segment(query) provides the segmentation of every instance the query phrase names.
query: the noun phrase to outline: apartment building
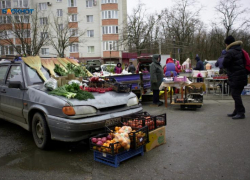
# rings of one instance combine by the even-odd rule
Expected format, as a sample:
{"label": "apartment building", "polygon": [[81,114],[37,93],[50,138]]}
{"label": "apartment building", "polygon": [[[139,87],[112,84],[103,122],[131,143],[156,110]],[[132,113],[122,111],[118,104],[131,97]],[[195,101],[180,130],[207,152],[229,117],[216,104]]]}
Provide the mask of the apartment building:
{"label": "apartment building", "polygon": [[[3,28],[13,28],[13,26],[10,22],[9,17],[12,11],[13,18],[19,18],[15,16],[22,17],[24,22],[30,13],[35,13],[36,9],[39,13],[39,24],[50,24],[53,18],[68,18],[68,24],[62,24],[62,26],[71,26],[70,32],[76,37],[79,37],[79,31],[83,32],[76,42],[66,49],[64,53],[66,57],[72,57],[85,60],[90,59],[100,59],[106,62],[110,61],[114,63],[121,61],[122,53],[125,49],[121,43],[122,31],[126,25],[127,11],[127,0],[0,0],[0,33]],[[1,57],[13,56],[18,54],[12,46],[6,42],[2,43],[4,36],[1,36],[0,41],[0,53]],[[39,53],[41,57],[57,57],[58,53],[57,52],[50,43],[45,43],[41,48]],[[32,31],[31,33],[28,27],[27,29],[26,37],[32,41]],[[11,41],[17,44],[19,43],[18,38],[13,35]],[[51,33],[57,33],[54,29],[49,28]],[[41,36],[46,36],[47,32],[43,32]],[[33,22],[29,22],[31,27]]]}

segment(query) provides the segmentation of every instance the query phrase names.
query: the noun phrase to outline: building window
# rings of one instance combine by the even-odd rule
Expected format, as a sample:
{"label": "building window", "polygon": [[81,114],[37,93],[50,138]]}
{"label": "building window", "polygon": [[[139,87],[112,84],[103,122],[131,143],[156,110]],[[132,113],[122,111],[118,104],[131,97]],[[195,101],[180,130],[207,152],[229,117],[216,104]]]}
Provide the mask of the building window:
{"label": "building window", "polygon": [[30,16],[14,15],[16,16],[14,16],[15,22],[24,23],[30,23]]}
{"label": "building window", "polygon": [[118,26],[104,26],[102,27],[103,33],[104,34],[118,34]]}
{"label": "building window", "polygon": [[58,28],[59,30],[63,30],[63,24],[58,24]]}
{"label": "building window", "polygon": [[76,7],[76,0],[68,0],[68,6],[71,7]]}
{"label": "building window", "polygon": [[47,25],[48,24],[48,20],[47,17],[42,17],[44,18],[40,18],[40,25]]}
{"label": "building window", "polygon": [[3,1],[0,1],[0,9],[12,8],[11,7],[11,1],[7,0]]}
{"label": "building window", "polygon": [[18,45],[16,45],[15,52],[18,54],[22,54],[22,46]]}
{"label": "building window", "polygon": [[62,2],[62,0],[57,0],[57,2]]}
{"label": "building window", "polygon": [[69,21],[72,22],[77,22],[77,14],[73,14],[69,16]]}
{"label": "building window", "polygon": [[1,32],[0,33],[0,39],[9,39],[14,38],[14,33],[10,30],[5,30]]}
{"label": "building window", "polygon": [[70,36],[73,37],[77,37],[78,35],[78,29],[70,29]]}
{"label": "building window", "polygon": [[118,19],[118,11],[112,10],[108,10],[106,11],[102,11],[102,19]]}
{"label": "building window", "polygon": [[0,24],[11,24],[12,22],[12,17],[10,16],[0,16]]}
{"label": "building window", "polygon": [[119,48],[117,46],[117,41],[104,41],[103,44],[103,51],[115,51]]}
{"label": "building window", "polygon": [[88,46],[88,53],[94,53],[94,46]]}
{"label": "building window", "polygon": [[20,30],[16,32],[16,38],[30,38],[31,34],[31,31],[29,30]]}
{"label": "building window", "polygon": [[111,3],[118,3],[118,0],[102,0],[102,4]]}
{"label": "building window", "polygon": [[13,0],[14,6],[14,8],[28,8],[28,0]]}
{"label": "building window", "polygon": [[62,9],[57,9],[57,15],[58,17],[62,17],[63,16],[63,12]]}
{"label": "building window", "polygon": [[41,48],[41,54],[44,55],[49,55],[49,48]]}
{"label": "building window", "polygon": [[14,50],[13,46],[5,46],[5,55],[14,55]]}
{"label": "building window", "polygon": [[87,15],[87,22],[93,22],[93,15]]}
{"label": "building window", "polygon": [[86,0],[86,7],[91,8],[89,7],[93,7],[93,0]]}
{"label": "building window", "polygon": [[94,30],[87,30],[87,36],[90,37],[94,37]]}
{"label": "building window", "polygon": [[47,39],[48,37],[48,32],[41,32],[41,38],[43,39]]}
{"label": "building window", "polygon": [[70,52],[73,53],[79,52],[78,49],[78,44],[71,44],[70,47]]}
{"label": "building window", "polygon": [[39,9],[42,10],[47,10],[47,3],[39,3]]}

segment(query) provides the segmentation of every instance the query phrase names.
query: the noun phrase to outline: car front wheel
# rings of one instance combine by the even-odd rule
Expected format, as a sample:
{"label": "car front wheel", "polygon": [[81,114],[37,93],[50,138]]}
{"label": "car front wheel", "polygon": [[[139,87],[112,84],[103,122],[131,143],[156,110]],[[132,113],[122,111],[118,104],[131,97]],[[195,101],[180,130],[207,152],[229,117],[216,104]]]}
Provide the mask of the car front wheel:
{"label": "car front wheel", "polygon": [[37,147],[41,149],[45,149],[48,148],[51,138],[50,140],[50,132],[47,123],[45,119],[42,115],[41,113],[35,113],[32,120],[32,130],[33,138]]}

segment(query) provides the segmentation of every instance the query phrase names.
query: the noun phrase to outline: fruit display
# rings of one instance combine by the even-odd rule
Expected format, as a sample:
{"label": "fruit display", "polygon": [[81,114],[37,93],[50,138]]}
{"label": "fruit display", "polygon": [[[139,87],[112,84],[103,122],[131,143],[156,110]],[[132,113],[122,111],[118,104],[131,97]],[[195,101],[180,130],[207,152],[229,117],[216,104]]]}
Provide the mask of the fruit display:
{"label": "fruit display", "polygon": [[111,130],[110,133],[103,134],[90,138],[90,143],[91,149],[106,153],[112,154],[116,154],[130,149],[130,141],[129,134],[132,130],[132,128],[128,126],[125,126],[121,127],[115,127],[115,131]]}
{"label": "fruit display", "polygon": [[[118,133],[120,133],[127,132],[130,140],[130,148],[132,149],[136,149],[143,145],[144,145],[149,142],[148,137],[149,137],[148,132],[148,127],[146,126],[139,128],[140,126],[139,124],[138,127],[136,128],[132,128],[134,127],[125,124],[121,122],[121,125],[125,125],[121,128],[117,126],[113,127],[106,127],[107,131],[108,131],[115,134]],[[129,127],[129,131],[124,130],[123,127]]]}
{"label": "fruit display", "polygon": [[148,127],[146,126],[140,129],[136,131],[137,130],[132,130],[132,131],[129,135],[131,142],[131,149],[137,149],[146,144],[149,142]]}
{"label": "fruit display", "polygon": [[166,114],[159,115],[153,116],[146,112],[143,112],[135,114],[128,116],[122,117],[122,119],[121,120],[124,125],[130,126],[134,129],[139,129],[145,126],[147,126],[149,131],[151,131],[162,126],[166,126],[167,124],[166,118]]}

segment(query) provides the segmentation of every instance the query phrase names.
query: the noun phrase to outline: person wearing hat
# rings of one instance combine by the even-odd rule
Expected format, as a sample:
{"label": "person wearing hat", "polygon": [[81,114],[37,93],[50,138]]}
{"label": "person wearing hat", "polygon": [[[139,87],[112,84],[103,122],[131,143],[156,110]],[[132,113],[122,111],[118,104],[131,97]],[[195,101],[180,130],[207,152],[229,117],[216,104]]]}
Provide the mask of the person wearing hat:
{"label": "person wearing hat", "polygon": [[163,105],[163,102],[159,100],[159,88],[163,80],[163,70],[160,64],[161,58],[162,57],[158,54],[154,54],[152,58],[152,63],[150,65],[150,77],[151,89],[153,92],[153,103],[159,106]]}
{"label": "person wearing hat", "polygon": [[241,46],[243,45],[242,41],[235,41],[234,37],[230,35],[225,40],[226,48],[226,52],[223,63],[223,67],[227,69],[228,79],[229,85],[231,89],[231,93],[234,100],[235,104],[234,110],[232,114],[228,114],[228,117],[232,117],[232,119],[244,119],[245,117],[245,108],[242,101],[241,96],[241,94],[244,88],[247,84],[247,73],[245,68],[244,59]]}
{"label": "person wearing hat", "polygon": [[[195,59],[197,62],[196,67],[192,69],[196,70],[200,70],[198,71],[204,70],[204,66],[202,61],[201,60],[198,55],[195,57]],[[197,78],[197,82],[203,82],[203,79],[201,78]]]}

